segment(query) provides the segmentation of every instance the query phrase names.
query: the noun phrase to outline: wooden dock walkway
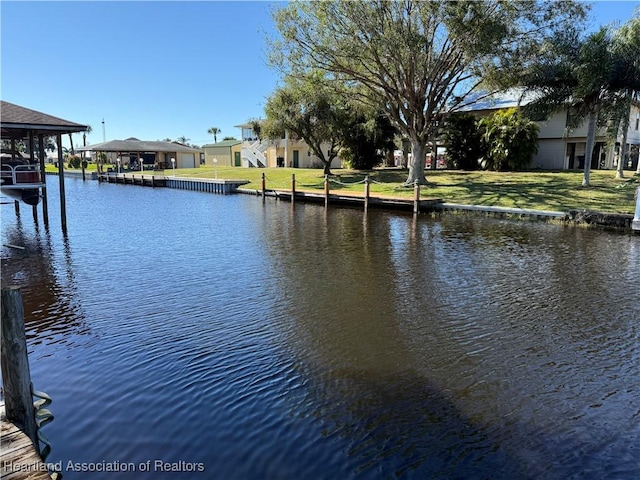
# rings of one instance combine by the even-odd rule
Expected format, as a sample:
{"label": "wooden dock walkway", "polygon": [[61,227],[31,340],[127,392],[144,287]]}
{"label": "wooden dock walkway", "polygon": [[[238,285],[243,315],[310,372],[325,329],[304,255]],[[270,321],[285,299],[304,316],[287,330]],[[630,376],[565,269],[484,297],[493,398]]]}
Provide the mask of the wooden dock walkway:
{"label": "wooden dock walkway", "polygon": [[44,463],[29,437],[14,424],[6,419],[4,402],[0,402],[0,419],[1,423],[0,436],[0,465],[1,463],[0,476],[0,480],[52,480]]}

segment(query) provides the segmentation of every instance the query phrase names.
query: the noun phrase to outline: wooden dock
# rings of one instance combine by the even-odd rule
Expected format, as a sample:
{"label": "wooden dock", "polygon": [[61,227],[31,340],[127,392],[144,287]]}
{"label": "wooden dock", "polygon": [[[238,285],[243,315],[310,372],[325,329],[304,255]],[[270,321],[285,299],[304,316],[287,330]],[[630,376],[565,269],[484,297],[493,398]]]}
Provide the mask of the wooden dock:
{"label": "wooden dock", "polygon": [[7,420],[5,412],[4,402],[0,402],[0,419],[1,423],[0,438],[0,462],[1,466],[0,475],[0,479],[5,480],[52,480],[44,463],[29,437],[13,423]]}

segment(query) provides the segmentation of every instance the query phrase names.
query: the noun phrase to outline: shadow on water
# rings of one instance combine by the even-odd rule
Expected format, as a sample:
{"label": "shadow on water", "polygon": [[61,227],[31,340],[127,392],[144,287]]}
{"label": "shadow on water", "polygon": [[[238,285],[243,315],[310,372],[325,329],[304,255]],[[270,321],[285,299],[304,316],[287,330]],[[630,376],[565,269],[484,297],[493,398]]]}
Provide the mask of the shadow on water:
{"label": "shadow on water", "polygon": [[[343,437],[351,473],[357,478],[594,478],[632,478],[639,467],[632,461],[634,428],[613,414],[617,410],[627,420],[635,411],[624,379],[633,376],[632,365],[619,366],[616,374],[594,382],[583,379],[608,373],[630,347],[629,342],[614,344],[619,334],[633,336],[632,318],[640,312],[632,302],[604,325],[595,312],[607,312],[622,265],[608,262],[603,271],[593,265],[608,237],[599,238],[599,246],[590,243],[594,232],[569,231],[546,225],[535,228],[509,222],[457,219],[434,222],[410,216],[369,213],[358,222],[361,212],[320,212],[304,205],[269,228],[272,264],[278,288],[286,297],[287,311],[281,326],[291,356],[304,372],[309,399],[290,406],[297,414],[301,404],[315,405],[312,415],[322,426],[323,438]],[[582,302],[579,283],[585,275],[598,285],[603,297]],[[602,452],[615,444],[626,460],[616,466]],[[565,248],[549,248],[549,239],[559,234],[574,244]],[[591,343],[605,346],[602,352],[591,348]],[[612,247],[620,239],[612,235]]]}
{"label": "shadow on water", "polygon": [[[341,438],[345,443],[350,475],[356,478],[527,478],[526,469],[500,445],[503,439],[495,436],[495,430],[461,412],[443,386],[431,381],[428,363],[408,340],[403,310],[414,301],[413,296],[424,296],[424,288],[412,290],[410,273],[392,262],[394,258],[418,247],[411,242],[422,242],[419,229],[413,224],[412,240],[395,240],[394,220],[374,215],[363,216],[361,223],[353,222],[349,215],[334,215],[297,207],[298,211],[268,231],[274,234],[272,256],[279,290],[286,292],[293,322],[281,325],[288,339],[288,347],[304,373],[308,398],[290,406],[294,414],[301,415],[300,405],[315,405],[310,415],[320,424],[322,439]],[[421,310],[418,315],[429,322],[427,313]],[[288,231],[287,237],[282,239],[278,231]],[[334,280],[319,284],[317,278]],[[312,231],[317,234],[311,238],[304,231]],[[334,313],[349,310],[347,315]],[[298,245],[295,255],[290,253]]]}

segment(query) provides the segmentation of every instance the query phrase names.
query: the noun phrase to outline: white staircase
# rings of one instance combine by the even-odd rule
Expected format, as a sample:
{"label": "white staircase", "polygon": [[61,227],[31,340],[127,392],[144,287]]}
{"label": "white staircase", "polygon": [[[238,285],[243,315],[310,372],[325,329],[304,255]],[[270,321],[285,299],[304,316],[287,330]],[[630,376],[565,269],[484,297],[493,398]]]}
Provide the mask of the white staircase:
{"label": "white staircase", "polygon": [[254,143],[242,145],[241,155],[244,167],[250,167],[263,168],[267,167],[267,161],[265,153],[268,147],[268,142],[264,141],[255,141]]}

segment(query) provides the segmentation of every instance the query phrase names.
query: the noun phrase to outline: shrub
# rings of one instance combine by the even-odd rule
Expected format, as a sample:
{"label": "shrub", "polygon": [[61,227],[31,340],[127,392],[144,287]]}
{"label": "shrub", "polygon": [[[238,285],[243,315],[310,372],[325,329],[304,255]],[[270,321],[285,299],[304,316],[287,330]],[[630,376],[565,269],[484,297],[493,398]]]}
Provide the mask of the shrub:
{"label": "shrub", "polygon": [[454,113],[446,121],[443,134],[444,145],[447,150],[447,168],[454,168],[466,170],[476,170],[479,166],[479,159],[484,156],[482,137],[482,133],[479,127],[478,121],[474,115],[469,113]]}
{"label": "shrub", "polygon": [[500,110],[480,121],[480,126],[483,130],[482,139],[485,146],[485,154],[481,161],[482,165],[486,169],[499,171],[524,169],[529,165],[533,156],[537,151],[538,125],[522,115],[519,110],[512,108],[504,110]]}

